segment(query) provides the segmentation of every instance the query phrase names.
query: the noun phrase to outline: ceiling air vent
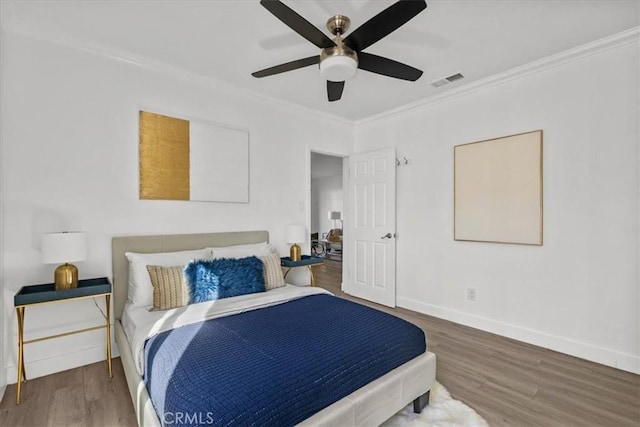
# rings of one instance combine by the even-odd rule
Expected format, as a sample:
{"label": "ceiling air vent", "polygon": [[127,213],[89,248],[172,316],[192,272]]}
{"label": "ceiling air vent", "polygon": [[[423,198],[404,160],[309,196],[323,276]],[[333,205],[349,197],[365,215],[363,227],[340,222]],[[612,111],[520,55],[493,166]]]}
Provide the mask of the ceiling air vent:
{"label": "ceiling air vent", "polygon": [[448,84],[461,79],[465,77],[461,74],[461,73],[457,73],[446,77],[432,82],[431,85],[434,87],[440,87]]}

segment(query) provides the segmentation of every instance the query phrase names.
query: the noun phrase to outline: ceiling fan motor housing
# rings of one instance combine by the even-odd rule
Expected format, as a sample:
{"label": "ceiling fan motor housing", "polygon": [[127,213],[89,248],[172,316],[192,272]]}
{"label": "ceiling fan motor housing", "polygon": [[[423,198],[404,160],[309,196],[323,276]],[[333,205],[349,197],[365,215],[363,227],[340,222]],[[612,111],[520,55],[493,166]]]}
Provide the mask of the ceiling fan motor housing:
{"label": "ceiling fan motor housing", "polygon": [[328,20],[326,25],[330,32],[336,36],[333,41],[335,42],[335,46],[322,49],[320,57],[320,68],[321,74],[325,79],[335,82],[343,82],[355,76],[358,64],[358,60],[357,53],[343,43],[341,36],[349,27],[350,23],[350,19],[343,15],[335,15]]}

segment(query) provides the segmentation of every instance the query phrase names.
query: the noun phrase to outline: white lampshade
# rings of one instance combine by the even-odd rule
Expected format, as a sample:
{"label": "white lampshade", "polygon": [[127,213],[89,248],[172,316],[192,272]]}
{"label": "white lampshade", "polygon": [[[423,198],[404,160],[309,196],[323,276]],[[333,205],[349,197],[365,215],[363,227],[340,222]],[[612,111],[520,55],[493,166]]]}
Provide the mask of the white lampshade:
{"label": "white lampshade", "polygon": [[335,82],[342,82],[355,76],[357,71],[358,63],[352,57],[346,56],[338,56],[330,56],[324,59],[320,63],[320,71],[322,76],[327,80]]}
{"label": "white lampshade", "polygon": [[41,240],[42,262],[48,264],[67,263],[81,261],[86,259],[87,248],[86,243],[86,234],[83,232],[62,232],[60,233],[51,233],[43,234]]}
{"label": "white lampshade", "polygon": [[328,214],[328,219],[333,220],[340,220],[341,218],[341,212],[337,211],[329,211]]}
{"label": "white lampshade", "polygon": [[306,235],[306,231],[305,226],[301,225],[294,224],[286,226],[286,242],[292,244],[305,242],[307,240]]}

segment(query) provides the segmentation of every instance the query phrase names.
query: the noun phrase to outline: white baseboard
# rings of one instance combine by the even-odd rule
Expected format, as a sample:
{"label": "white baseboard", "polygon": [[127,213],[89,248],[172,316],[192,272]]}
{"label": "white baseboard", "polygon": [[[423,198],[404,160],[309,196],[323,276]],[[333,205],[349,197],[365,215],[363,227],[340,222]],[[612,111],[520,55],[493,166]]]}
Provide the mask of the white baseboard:
{"label": "white baseboard", "polygon": [[404,297],[397,297],[397,306],[489,332],[577,357],[640,375],[640,357],[573,340],[569,338],[553,335],[481,317],[451,309],[420,302]]}
{"label": "white baseboard", "polygon": [[[106,344],[93,347],[91,347],[48,358],[44,358],[28,362],[25,367],[28,380],[87,365],[106,360]],[[17,380],[17,365],[6,366],[5,377],[6,384],[15,384]],[[119,352],[116,345],[112,343],[112,358],[119,357]]]}
{"label": "white baseboard", "polygon": [[0,385],[0,401],[2,401],[4,397],[4,395],[6,391],[6,385],[2,385],[1,387]]}

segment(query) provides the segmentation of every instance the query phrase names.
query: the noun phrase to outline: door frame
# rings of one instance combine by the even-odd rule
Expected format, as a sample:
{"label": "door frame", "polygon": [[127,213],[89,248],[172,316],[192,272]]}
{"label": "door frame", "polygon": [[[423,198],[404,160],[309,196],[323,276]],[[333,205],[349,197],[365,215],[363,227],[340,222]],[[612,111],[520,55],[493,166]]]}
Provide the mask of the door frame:
{"label": "door frame", "polygon": [[[343,230],[344,228],[344,218],[346,218],[346,213],[347,205],[346,201],[348,195],[345,187],[346,177],[347,179],[348,164],[344,161],[352,154],[348,152],[341,152],[325,150],[310,147],[309,145],[306,145],[306,180],[305,184],[306,192],[305,210],[306,212],[306,226],[310,236],[311,226],[311,154],[313,153],[342,158],[343,162],[342,167],[343,195]],[[343,254],[342,265],[342,280],[340,286],[341,290],[343,290],[344,278],[346,274],[347,265],[344,261],[344,256]],[[306,250],[310,253],[310,240],[307,244]]]}

